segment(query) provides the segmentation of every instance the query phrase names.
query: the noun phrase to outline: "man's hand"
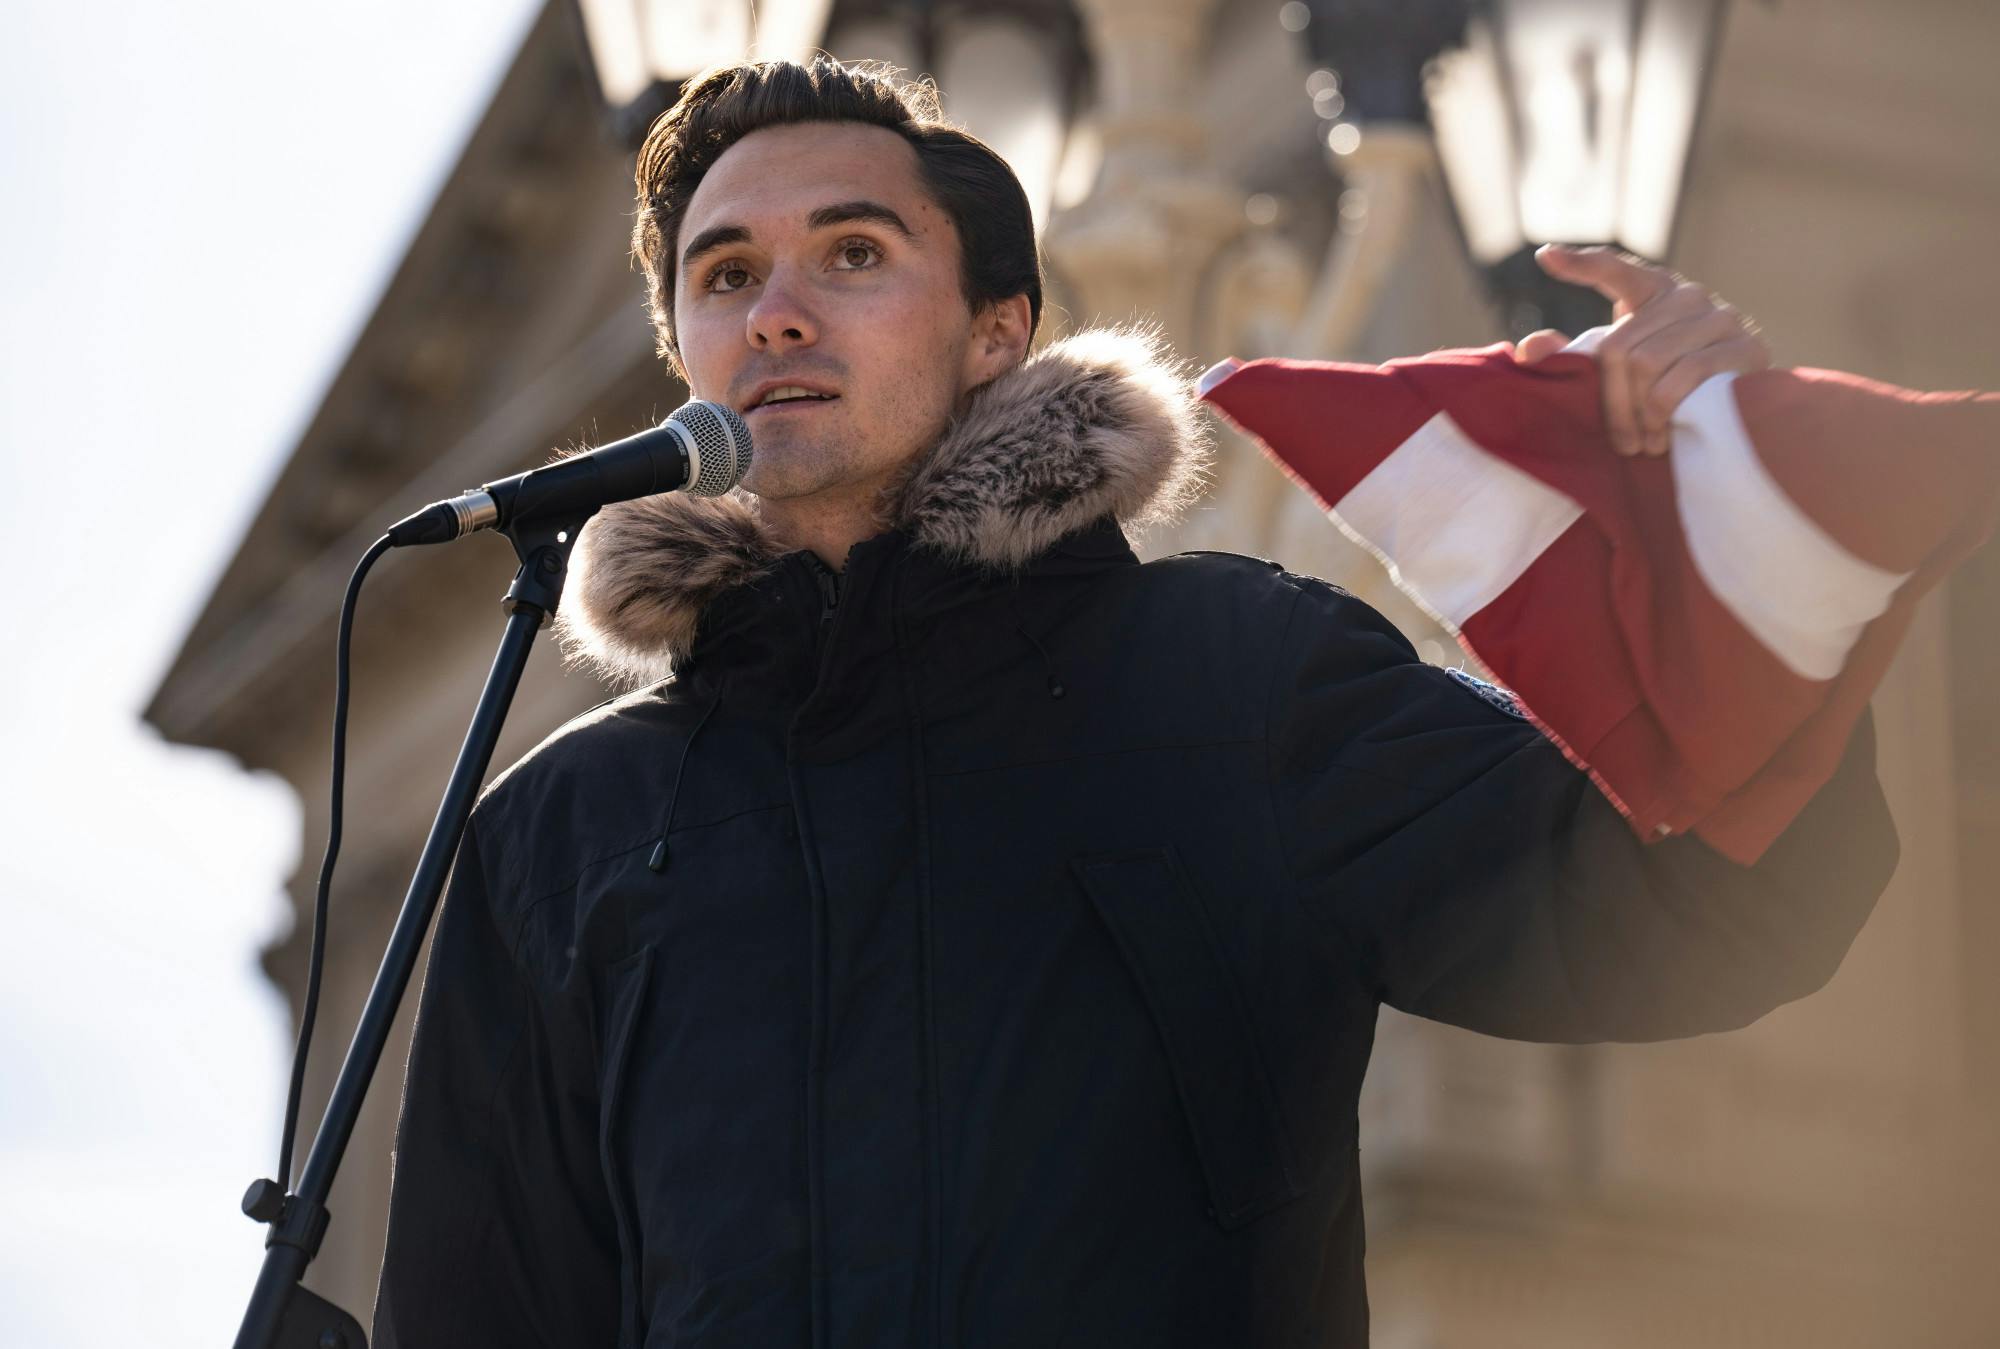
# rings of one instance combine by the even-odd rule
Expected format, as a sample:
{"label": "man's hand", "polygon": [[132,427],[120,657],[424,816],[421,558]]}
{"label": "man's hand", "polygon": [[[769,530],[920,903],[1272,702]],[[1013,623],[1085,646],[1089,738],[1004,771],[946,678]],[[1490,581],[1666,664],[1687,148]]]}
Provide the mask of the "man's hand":
{"label": "man's hand", "polygon": [[[1614,302],[1614,324],[1595,355],[1601,369],[1606,426],[1619,454],[1665,455],[1670,445],[1670,419],[1680,404],[1706,380],[1721,373],[1747,373],[1768,368],[1772,357],[1753,322],[1700,286],[1615,249],[1544,245],[1536,259],[1556,279],[1591,287]],[[1516,359],[1530,365],[1563,348],[1570,339],[1556,330],[1541,330],[1516,345]]]}

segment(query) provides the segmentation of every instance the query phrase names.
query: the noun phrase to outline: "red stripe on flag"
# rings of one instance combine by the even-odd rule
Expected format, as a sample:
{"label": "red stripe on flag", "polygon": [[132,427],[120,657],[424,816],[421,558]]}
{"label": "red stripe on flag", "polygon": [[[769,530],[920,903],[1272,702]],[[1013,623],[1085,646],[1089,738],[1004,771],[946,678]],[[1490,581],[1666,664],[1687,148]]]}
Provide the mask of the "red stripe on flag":
{"label": "red stripe on flag", "polygon": [[1994,498],[2000,493],[2000,394],[1921,393],[1839,372],[1798,369],[1766,371],[1740,377],[1734,384],[1737,405],[1761,461],[1785,493],[1816,523],[1857,557],[1894,573],[1919,569],[1954,523],[1970,516],[1990,528]]}
{"label": "red stripe on flag", "polygon": [[[1395,375],[1385,368],[1349,363],[1261,360],[1230,374],[1207,398],[1247,431],[1267,444],[1286,444],[1287,455],[1273,457],[1304,482],[1328,509],[1355,486],[1365,474],[1427,422],[1437,410],[1400,386]],[[1296,396],[1302,377],[1325,390],[1325,397],[1301,399]]]}

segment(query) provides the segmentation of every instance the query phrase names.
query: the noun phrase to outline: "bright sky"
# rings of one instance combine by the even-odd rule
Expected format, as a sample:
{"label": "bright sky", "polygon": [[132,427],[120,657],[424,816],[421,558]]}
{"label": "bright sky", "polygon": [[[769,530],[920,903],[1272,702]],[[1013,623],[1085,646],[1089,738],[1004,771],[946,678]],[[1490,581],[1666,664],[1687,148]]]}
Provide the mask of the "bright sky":
{"label": "bright sky", "polygon": [[137,1342],[173,1349],[229,1342],[261,1259],[261,1230],[235,1210],[244,1185],[274,1168],[290,1033],[278,996],[256,969],[257,951],[286,923],[280,887],[297,862],[297,803],[276,780],[253,780],[221,755],[166,747],[137,715],[376,298],[536,10],[539,0],[348,0],[345,4],[207,0],[198,5],[16,0],[0,48],[0,270],[0,531],[17,566],[0,671],[0,1277],[0,1340],[41,1349]]}

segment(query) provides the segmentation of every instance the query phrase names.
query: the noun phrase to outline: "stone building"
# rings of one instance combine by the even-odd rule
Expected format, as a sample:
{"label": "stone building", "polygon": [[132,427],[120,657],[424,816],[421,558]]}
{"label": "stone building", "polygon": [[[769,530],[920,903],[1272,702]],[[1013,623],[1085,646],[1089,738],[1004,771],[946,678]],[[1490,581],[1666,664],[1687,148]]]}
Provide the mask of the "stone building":
{"label": "stone building", "polygon": [[[1385,1012],[1366,1100],[1363,1139],[1377,1343],[1387,1349],[1532,1346],[1987,1345],[2000,1342],[2000,1126],[2000,987],[1988,970],[2000,946],[2000,715],[1990,688],[2000,668],[2000,554],[1989,549],[1928,604],[1876,706],[1883,770],[1905,845],[1900,874],[1832,987],[1742,1032],[1656,1046],[1550,1047],[1495,1041]],[[630,156],[605,133],[573,10],[555,2],[541,16],[146,713],[172,741],[221,748],[292,783],[304,806],[303,860],[290,886],[299,927],[265,954],[267,973],[295,999],[302,994],[314,872],[323,840],[333,621],[348,568],[388,521],[426,501],[541,461],[553,446],[608,439],[649,423],[686,397],[654,355],[626,245]],[[1372,126],[1348,155],[1331,156],[1305,85],[1315,61],[1269,0],[1085,0],[900,11],[841,0],[821,41],[840,58],[878,57],[937,73],[951,112],[1016,157],[1045,227],[1054,331],[1097,318],[1154,317],[1192,362],[1269,353],[1376,359],[1502,335],[1470,268],[1425,135]],[[2000,344],[2000,164],[1990,134],[2000,123],[2000,10],[1981,0],[1802,0],[1730,11],[1693,155],[1674,263],[1760,318],[1782,362],[1843,368],[1918,387],[1992,386]],[[498,635],[511,554],[498,537],[385,561],[369,585],[355,638],[347,829],[306,1118],[316,1120]],[[1448,643],[1252,449],[1224,436],[1215,490],[1183,526],[1142,541],[1147,554],[1210,546],[1262,554],[1345,583],[1403,623],[1430,659],[1450,660]],[[404,1024],[335,1186],[332,1234],[308,1282],[366,1316],[380,1246]],[[602,693],[543,649],[528,672],[498,754],[504,764]]]}

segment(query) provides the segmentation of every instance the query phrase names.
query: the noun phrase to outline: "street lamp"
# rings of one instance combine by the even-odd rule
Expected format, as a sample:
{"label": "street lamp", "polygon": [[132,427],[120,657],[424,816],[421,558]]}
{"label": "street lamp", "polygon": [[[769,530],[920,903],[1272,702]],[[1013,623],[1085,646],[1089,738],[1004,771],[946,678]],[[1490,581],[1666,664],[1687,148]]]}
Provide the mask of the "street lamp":
{"label": "street lamp", "polygon": [[[1427,90],[1434,135],[1470,253],[1511,308],[1542,308],[1513,278],[1540,277],[1530,253],[1539,243],[1613,244],[1656,261],[1668,257],[1699,109],[1708,81],[1725,0],[1493,0],[1470,22],[1464,46],[1442,53],[1431,69]],[[1557,316],[1509,313],[1510,325],[1530,327]]]}
{"label": "street lamp", "polygon": [[1317,0],[1286,7],[1329,79],[1316,72],[1315,106],[1333,121],[1327,141],[1337,154],[1356,145],[1370,117],[1409,121],[1427,117],[1468,252],[1502,306],[1507,326],[1518,334],[1543,325],[1574,331],[1605,321],[1610,310],[1594,293],[1551,281],[1532,260],[1540,243],[1612,244],[1657,261],[1668,255],[1699,107],[1704,95],[1725,0]]}
{"label": "street lamp", "polygon": [[682,82],[712,66],[744,59],[800,59],[816,47],[825,30],[833,0],[624,0],[573,0],[610,127],[620,142],[636,148],[654,119],[672,103]]}

